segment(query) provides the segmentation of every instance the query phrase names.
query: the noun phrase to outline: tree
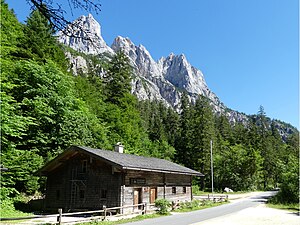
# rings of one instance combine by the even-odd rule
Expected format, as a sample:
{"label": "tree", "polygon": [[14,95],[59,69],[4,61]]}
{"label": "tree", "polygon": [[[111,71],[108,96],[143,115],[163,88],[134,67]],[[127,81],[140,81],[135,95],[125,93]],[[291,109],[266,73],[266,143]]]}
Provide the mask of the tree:
{"label": "tree", "polygon": [[216,116],[216,129],[219,133],[221,137],[222,140],[224,140],[228,141],[233,144],[234,140],[233,137],[233,133],[231,124],[229,122],[228,118],[224,115],[218,115],[220,116]]}
{"label": "tree", "polygon": [[[214,116],[210,105],[207,98],[203,96],[199,96],[195,104],[193,116],[193,122],[192,141],[191,145],[192,155],[193,156],[191,164],[193,168],[205,174],[210,174],[210,145],[211,139],[215,143]],[[205,187],[205,183],[209,183],[209,180],[206,179],[201,181],[201,188],[204,189]]]}
{"label": "tree", "polygon": [[179,135],[175,142],[176,155],[175,156],[177,162],[182,164],[185,165],[192,165],[191,162],[192,155],[191,154],[191,142],[190,138],[192,137],[192,114],[191,105],[189,101],[187,93],[184,92],[182,95],[181,102],[181,111],[179,125]]}
{"label": "tree", "polygon": [[106,74],[104,78],[105,88],[105,92],[107,97],[107,101],[108,101],[114,104],[120,104],[121,99],[131,92],[131,85],[130,85],[132,74],[132,69],[129,63],[129,59],[122,51],[118,51],[113,57],[109,65],[109,67]]}
{"label": "tree", "polygon": [[0,10],[1,14],[1,18],[0,22],[1,26],[0,33],[1,31],[1,40],[0,38],[1,44],[1,53],[2,57],[1,58],[4,56],[8,57],[7,56],[8,53],[15,52],[18,50],[17,45],[18,44],[20,39],[23,35],[23,32],[21,24],[18,21],[12,10],[8,10],[8,5],[3,1],[5,0],[1,0],[1,5]]}
{"label": "tree", "polygon": [[180,118],[177,112],[173,111],[173,109],[169,107],[167,110],[167,117],[165,123],[165,131],[167,138],[168,143],[172,146],[175,146],[176,142],[176,139],[179,138],[179,122]]}
{"label": "tree", "polygon": [[299,203],[299,161],[298,157],[295,157],[290,155],[289,157],[288,155],[288,162],[282,166],[281,177],[280,176],[281,181],[280,190],[278,194],[272,199],[271,198],[271,202],[285,204],[295,203]]}
{"label": "tree", "polygon": [[266,114],[264,110],[263,106],[260,106],[256,117],[256,121],[258,134],[258,141],[256,144],[258,148],[261,152],[261,156],[263,157],[263,171],[264,179],[263,186],[264,184],[264,189],[267,189],[270,182],[274,173],[274,166],[276,161],[274,157],[272,156],[275,156],[273,147],[270,140],[270,133],[268,129],[268,126]]}
{"label": "tree", "polygon": [[[62,5],[60,1],[46,0],[26,0],[31,6],[33,10],[37,9],[49,22],[53,27],[57,30],[63,31],[68,24],[70,24],[70,20],[69,22],[65,17],[66,10]],[[93,10],[96,14],[102,10],[100,8],[101,6],[98,0],[95,1],[91,0],[70,0],[72,1],[68,1],[69,10],[72,12],[73,9],[77,9],[77,8],[92,12]],[[75,36],[75,33],[71,35]]]}
{"label": "tree", "polygon": [[218,154],[215,155],[215,174],[216,188],[222,190],[226,187],[230,187],[234,190],[254,190],[257,188],[260,174],[261,168],[262,159],[258,151],[250,147],[246,147],[240,144],[235,146],[224,145],[222,151]]}
{"label": "tree", "polygon": [[47,59],[52,59],[63,68],[67,70],[67,63],[62,47],[58,43],[54,34],[55,32],[53,28],[46,18],[37,10],[32,11],[27,19],[26,24],[24,27],[24,37],[22,40],[22,47],[26,49],[31,53],[35,55],[35,59],[44,61]]}

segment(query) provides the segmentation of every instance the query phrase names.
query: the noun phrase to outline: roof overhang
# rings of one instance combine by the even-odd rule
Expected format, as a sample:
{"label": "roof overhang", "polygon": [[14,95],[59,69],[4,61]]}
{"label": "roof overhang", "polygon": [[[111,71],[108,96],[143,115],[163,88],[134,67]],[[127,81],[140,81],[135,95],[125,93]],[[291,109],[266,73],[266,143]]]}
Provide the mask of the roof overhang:
{"label": "roof overhang", "polygon": [[66,150],[55,158],[49,162],[37,171],[36,170],[35,174],[41,176],[46,176],[54,170],[58,168],[71,158],[80,153],[84,153],[85,154],[96,158],[106,163],[119,169],[124,171],[129,170],[140,171],[153,172],[160,173],[173,174],[177,174],[193,176],[200,176],[198,177],[205,176],[201,173],[196,171],[187,172],[179,171],[174,171],[157,169],[153,169],[137,167],[123,166],[114,162],[115,161],[109,160],[91,152],[87,151],[82,148],[78,146],[71,146]]}
{"label": "roof overhang", "polygon": [[197,173],[181,172],[176,171],[160,170],[144,168],[130,167],[122,167],[123,170],[128,170],[141,171],[152,172],[161,173],[174,174],[185,175],[196,176],[200,176],[198,177],[205,176],[201,173]]}

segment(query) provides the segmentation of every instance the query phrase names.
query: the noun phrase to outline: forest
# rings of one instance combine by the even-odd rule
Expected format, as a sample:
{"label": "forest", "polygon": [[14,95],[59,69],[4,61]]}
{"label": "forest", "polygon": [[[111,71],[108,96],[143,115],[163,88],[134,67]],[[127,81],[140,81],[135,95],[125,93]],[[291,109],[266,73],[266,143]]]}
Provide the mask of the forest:
{"label": "forest", "polygon": [[[134,73],[125,54],[120,51],[109,60],[98,56],[87,56],[95,66],[89,73],[73,76],[64,53],[71,50],[59,44],[54,36],[55,31],[48,21],[37,11],[32,11],[24,24],[20,23],[13,12],[3,0],[1,0],[1,146],[1,165],[9,170],[1,173],[1,204],[5,204],[20,195],[42,195],[45,191],[45,179],[35,176],[35,171],[73,144],[109,150],[118,142],[124,143],[126,153],[163,158],[181,164],[205,174],[203,179],[195,179],[193,183],[203,190],[210,190],[210,141],[213,141],[214,187],[220,192],[227,186],[235,191],[268,190],[279,187],[278,201],[290,203],[299,202],[299,181],[298,177],[299,167],[299,133],[296,131],[283,140],[275,126],[275,120],[269,119],[261,105],[256,115],[252,115],[247,123],[230,123],[226,115],[218,115],[213,112],[209,100],[200,95],[195,104],[188,102],[187,94],[183,93],[180,114],[167,107],[161,102],[139,101],[131,92],[130,82]],[[98,76],[97,70],[105,70],[105,76]]]}

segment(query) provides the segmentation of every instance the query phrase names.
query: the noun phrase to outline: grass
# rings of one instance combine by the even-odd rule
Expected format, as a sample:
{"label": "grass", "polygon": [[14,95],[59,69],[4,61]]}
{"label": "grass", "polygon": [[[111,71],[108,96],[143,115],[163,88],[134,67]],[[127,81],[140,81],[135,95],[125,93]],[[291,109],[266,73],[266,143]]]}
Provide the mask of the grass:
{"label": "grass", "polygon": [[156,213],[154,214],[140,215],[133,218],[123,219],[116,221],[103,221],[95,222],[97,221],[91,222],[81,223],[78,225],[111,225],[127,223],[132,222],[148,219],[150,219],[160,217],[165,215],[158,214]]}
{"label": "grass", "polygon": [[[212,195],[212,192],[206,191],[201,191],[197,185],[193,185],[192,187],[192,191],[194,196],[205,195]],[[251,190],[245,191],[241,191],[227,192],[217,191],[219,190],[216,191],[213,193],[217,195],[222,194],[227,195],[242,194],[259,191],[260,190],[252,191]]]}
{"label": "grass", "polygon": [[1,218],[13,218],[20,217],[31,216],[34,214],[30,213],[25,213],[21,211],[15,209],[14,204],[15,203],[11,200],[1,200],[0,214]]}
{"label": "grass", "polygon": [[201,210],[207,208],[209,208],[219,206],[228,203],[228,201],[222,202],[203,201],[197,200],[193,200],[192,202],[188,202],[181,204],[180,208],[176,209],[175,212],[188,212],[192,211]]}
{"label": "grass", "polygon": [[[228,203],[226,202],[219,202],[215,203],[210,201],[206,201],[194,200],[191,202],[182,203],[179,209],[174,210],[173,212],[187,212],[204,209],[206,208],[215,207],[224,204]],[[81,225],[111,225],[120,224],[138,221],[146,219],[150,219],[159,217],[164,216],[170,215],[171,214],[162,215],[164,214],[153,213],[155,214],[140,215],[136,217],[127,219],[123,219],[116,221],[103,221],[95,222],[97,221],[91,222],[81,223]]]}
{"label": "grass", "polygon": [[269,207],[283,210],[287,210],[293,212],[300,212],[299,208],[300,206],[298,201],[300,200],[298,199],[291,199],[293,200],[291,204],[291,202],[287,202],[288,197],[291,197],[289,196],[285,196],[287,195],[286,193],[282,193],[281,189],[277,194],[270,199],[268,200],[267,205]]}
{"label": "grass", "polygon": [[282,203],[280,204],[268,203],[267,206],[273,208],[277,209],[286,210],[293,212],[298,212],[298,213],[300,212],[299,209],[299,205],[298,203],[286,204],[282,204]]}

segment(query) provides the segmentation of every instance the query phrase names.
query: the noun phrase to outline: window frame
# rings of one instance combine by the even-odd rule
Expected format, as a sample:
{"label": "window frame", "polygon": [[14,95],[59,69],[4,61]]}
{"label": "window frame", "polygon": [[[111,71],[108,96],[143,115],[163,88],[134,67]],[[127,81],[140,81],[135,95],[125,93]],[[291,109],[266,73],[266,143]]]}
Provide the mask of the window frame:
{"label": "window frame", "polygon": [[176,194],[177,192],[176,188],[177,190],[176,186],[173,186],[172,189],[172,194]]}

